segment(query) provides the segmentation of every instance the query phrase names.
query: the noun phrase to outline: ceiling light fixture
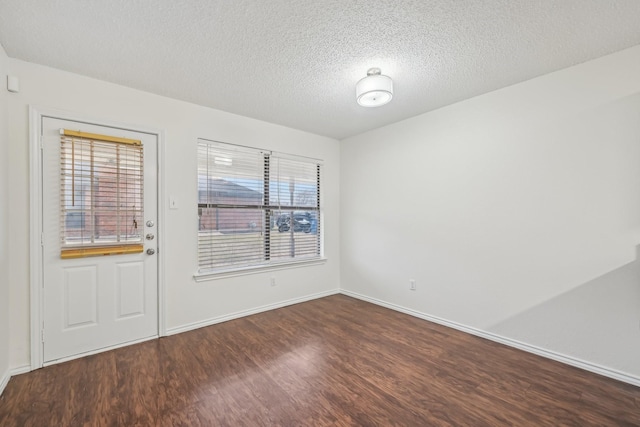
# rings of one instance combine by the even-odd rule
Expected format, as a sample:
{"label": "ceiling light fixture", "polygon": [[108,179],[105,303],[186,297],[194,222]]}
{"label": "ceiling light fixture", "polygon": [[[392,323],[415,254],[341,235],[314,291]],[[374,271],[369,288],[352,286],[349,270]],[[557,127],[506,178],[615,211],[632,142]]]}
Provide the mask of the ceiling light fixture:
{"label": "ceiling light fixture", "polygon": [[391,78],[385,75],[381,75],[381,70],[378,68],[370,68],[367,72],[367,76],[356,83],[356,94],[358,104],[364,107],[377,107],[388,103],[393,98],[393,83]]}

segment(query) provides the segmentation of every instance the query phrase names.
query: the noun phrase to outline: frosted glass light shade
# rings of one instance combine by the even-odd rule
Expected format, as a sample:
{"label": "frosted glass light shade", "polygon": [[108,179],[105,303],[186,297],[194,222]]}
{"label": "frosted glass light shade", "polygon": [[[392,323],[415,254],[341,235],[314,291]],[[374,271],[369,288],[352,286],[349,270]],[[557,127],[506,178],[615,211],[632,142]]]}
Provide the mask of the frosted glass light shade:
{"label": "frosted glass light shade", "polygon": [[375,107],[383,105],[391,101],[393,94],[393,83],[391,78],[380,74],[380,69],[372,69],[368,71],[368,76],[360,80],[356,85],[356,94],[358,104],[365,107]]}

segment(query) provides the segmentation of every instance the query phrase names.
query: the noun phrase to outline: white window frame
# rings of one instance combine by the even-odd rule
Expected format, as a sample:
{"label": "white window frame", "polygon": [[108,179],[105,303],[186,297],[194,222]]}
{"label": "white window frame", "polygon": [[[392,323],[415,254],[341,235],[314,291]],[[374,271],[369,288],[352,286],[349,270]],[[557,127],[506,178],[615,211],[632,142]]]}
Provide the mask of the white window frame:
{"label": "white window frame", "polygon": [[[240,265],[209,269],[202,269],[198,266],[193,278],[198,282],[268,271],[295,268],[303,266],[323,264],[327,261],[324,255],[324,228],[322,186],[323,176],[323,161],[318,159],[261,149],[258,148],[199,138],[197,142],[199,148],[197,156],[200,156],[200,146],[205,145],[218,145],[241,149],[254,151],[263,155],[266,160],[266,164],[262,172],[268,177],[268,169],[270,158],[276,158],[297,161],[304,163],[312,164],[317,166],[317,206],[313,208],[306,206],[278,206],[269,203],[269,193],[267,189],[263,195],[263,202],[258,209],[264,209],[268,215],[273,215],[275,211],[283,210],[316,212],[317,226],[318,251],[317,256],[297,259],[293,258],[275,261],[268,258],[269,251],[267,246],[263,246],[263,252],[266,258],[258,265]],[[274,231],[266,225],[264,232],[268,235]],[[195,255],[199,260],[200,250],[197,246]],[[202,205],[198,199],[198,209],[202,209]],[[268,236],[264,242],[269,242]]]}

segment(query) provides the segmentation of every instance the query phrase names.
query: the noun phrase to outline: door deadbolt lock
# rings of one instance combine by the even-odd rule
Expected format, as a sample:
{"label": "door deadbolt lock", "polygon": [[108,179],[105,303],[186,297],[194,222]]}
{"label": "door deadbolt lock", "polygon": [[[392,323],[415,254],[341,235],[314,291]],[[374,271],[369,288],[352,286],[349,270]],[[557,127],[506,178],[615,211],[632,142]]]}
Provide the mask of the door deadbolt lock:
{"label": "door deadbolt lock", "polygon": [[146,239],[149,240],[153,240],[155,236],[153,235],[155,234],[150,233],[146,235]]}
{"label": "door deadbolt lock", "polygon": [[147,249],[146,253],[149,255],[151,255],[155,254],[155,250],[151,248]]}

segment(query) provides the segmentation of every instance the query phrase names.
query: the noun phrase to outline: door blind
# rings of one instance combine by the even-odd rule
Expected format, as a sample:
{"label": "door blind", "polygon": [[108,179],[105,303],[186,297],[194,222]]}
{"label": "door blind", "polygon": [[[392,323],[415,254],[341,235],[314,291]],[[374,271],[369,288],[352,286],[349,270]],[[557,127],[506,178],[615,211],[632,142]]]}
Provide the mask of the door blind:
{"label": "door blind", "polygon": [[204,272],[236,269],[316,258],[320,258],[320,162],[309,159],[297,158],[277,153],[216,142],[200,140],[198,144],[198,212],[199,218],[198,241],[199,272]]}
{"label": "door blind", "polygon": [[137,140],[92,134],[66,130],[61,130],[61,166],[60,183],[61,193],[60,204],[61,254],[63,258],[119,253],[142,252],[143,182],[143,148],[141,142]]}

